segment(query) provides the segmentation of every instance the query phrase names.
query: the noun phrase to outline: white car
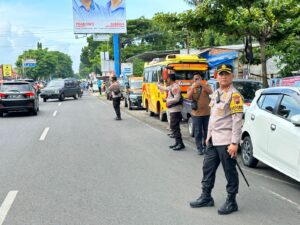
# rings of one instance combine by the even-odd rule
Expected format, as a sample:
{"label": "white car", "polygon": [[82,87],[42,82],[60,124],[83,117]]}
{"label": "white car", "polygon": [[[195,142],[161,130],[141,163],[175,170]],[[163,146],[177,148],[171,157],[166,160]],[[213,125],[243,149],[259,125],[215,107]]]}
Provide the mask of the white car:
{"label": "white car", "polygon": [[258,90],[255,97],[246,113],[242,136],[242,142],[241,149],[243,164],[250,167],[255,167],[259,160],[275,169],[300,182],[300,87],[278,87],[272,88]]}

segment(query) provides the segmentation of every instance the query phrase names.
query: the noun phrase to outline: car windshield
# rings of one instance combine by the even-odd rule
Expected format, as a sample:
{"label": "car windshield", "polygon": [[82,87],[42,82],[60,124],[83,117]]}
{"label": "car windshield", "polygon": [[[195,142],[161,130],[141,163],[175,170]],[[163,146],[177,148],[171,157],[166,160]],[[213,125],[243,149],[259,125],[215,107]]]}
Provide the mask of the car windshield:
{"label": "car windshield", "polygon": [[52,80],[52,82],[51,80],[47,86],[48,87],[63,87],[64,85],[64,81],[62,80]]}
{"label": "car windshield", "polygon": [[142,80],[133,80],[131,81],[130,82],[130,87],[134,89],[138,89],[142,88]]}
{"label": "car windshield", "polygon": [[189,70],[187,71],[175,71],[176,80],[193,80],[193,74],[196,72],[197,72],[203,76],[204,78],[206,74],[206,71],[196,71]]}
{"label": "car windshield", "polygon": [[263,87],[262,83],[256,82],[247,82],[233,81],[233,84],[236,89],[240,92],[244,99],[245,103],[251,103],[255,96],[255,92]]}
{"label": "car windshield", "polygon": [[14,84],[2,84],[0,87],[0,91],[5,92],[18,92],[31,91],[30,85],[28,84],[21,83],[23,84],[12,83]]}

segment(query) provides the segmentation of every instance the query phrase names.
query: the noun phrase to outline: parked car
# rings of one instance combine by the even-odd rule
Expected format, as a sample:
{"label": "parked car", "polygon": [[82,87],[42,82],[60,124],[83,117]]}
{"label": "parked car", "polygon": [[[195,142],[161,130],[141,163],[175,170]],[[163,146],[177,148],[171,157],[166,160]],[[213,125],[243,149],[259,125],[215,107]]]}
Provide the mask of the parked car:
{"label": "parked car", "polygon": [[141,109],[139,108],[143,109],[142,102],[142,88],[143,78],[141,77],[129,77],[128,80],[129,81],[125,83],[125,89],[123,90],[124,104],[126,108],[127,106],[129,110],[132,110],[134,108]]}
{"label": "parked car", "polygon": [[[244,116],[252,101],[255,96],[255,92],[260,89],[263,88],[263,84],[261,82],[252,80],[236,79],[234,79],[233,82],[234,87],[240,92],[244,99],[244,107],[243,105],[244,112]],[[188,121],[188,131],[190,136],[193,137],[194,135],[194,129],[193,122],[191,116],[191,110],[192,112],[191,105],[191,101],[186,99],[183,102],[183,106],[182,113],[183,119]],[[207,81],[209,82],[208,83],[211,87],[213,91],[213,92],[219,88],[219,82],[215,79],[211,79]]]}
{"label": "parked car", "polygon": [[49,99],[58,99],[62,101],[67,97],[73,97],[74,99],[78,99],[78,98],[81,94],[81,88],[80,88],[78,80],[73,78],[67,78],[65,79],[55,79],[50,81],[45,88],[41,90],[41,92],[40,97],[44,99],[42,100],[45,102]]}
{"label": "parked car", "polygon": [[37,93],[34,87],[29,83],[25,81],[8,81],[6,82],[0,83],[0,117],[1,117],[5,114],[3,113],[16,112],[23,112],[25,111],[30,112],[34,115],[38,115],[37,114],[39,110],[39,98]]}
{"label": "parked car", "polygon": [[31,84],[32,85],[34,85],[32,86],[36,89],[38,96],[40,93],[40,88],[41,90],[39,82],[37,82],[33,79],[29,78],[22,78],[24,79],[19,79],[19,81],[25,81]]}
{"label": "parked car", "polygon": [[260,161],[289,176],[300,182],[300,149],[299,145],[300,135],[300,87],[278,87],[276,88],[270,88],[261,90],[256,93],[256,96],[246,114],[245,118],[245,122],[243,127],[241,151],[244,165],[251,167],[256,167],[259,161]]}

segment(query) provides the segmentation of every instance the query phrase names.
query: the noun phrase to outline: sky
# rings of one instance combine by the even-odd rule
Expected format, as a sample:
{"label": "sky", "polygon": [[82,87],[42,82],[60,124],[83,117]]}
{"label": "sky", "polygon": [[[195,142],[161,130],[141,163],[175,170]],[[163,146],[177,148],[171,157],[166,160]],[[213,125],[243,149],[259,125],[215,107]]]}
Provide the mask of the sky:
{"label": "sky", "polygon": [[[28,49],[35,49],[38,41],[42,42],[43,46],[51,51],[60,51],[70,55],[73,61],[73,71],[78,72],[80,60],[81,49],[87,45],[86,38],[82,38],[76,39],[73,30],[73,23],[72,0],[0,0],[0,64],[12,64],[14,67],[18,56]],[[135,19],[144,16],[149,19],[157,12],[182,12],[191,8],[182,0],[126,0],[126,15],[127,19]]]}

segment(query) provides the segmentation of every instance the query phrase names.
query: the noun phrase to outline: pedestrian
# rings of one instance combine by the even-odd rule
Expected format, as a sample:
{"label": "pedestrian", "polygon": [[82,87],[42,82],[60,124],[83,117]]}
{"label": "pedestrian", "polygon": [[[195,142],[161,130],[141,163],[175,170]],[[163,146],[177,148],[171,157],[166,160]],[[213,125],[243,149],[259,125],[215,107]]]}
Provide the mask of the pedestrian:
{"label": "pedestrian", "polygon": [[116,116],[115,120],[121,120],[120,104],[121,98],[121,93],[120,86],[119,81],[118,83],[116,76],[112,77],[112,83],[108,89],[108,91],[112,93],[113,106],[116,114]]}
{"label": "pedestrian", "polygon": [[182,137],[180,129],[180,123],[182,119],[182,113],[181,115],[182,105],[182,100],[181,91],[179,85],[175,82],[176,78],[174,73],[170,73],[172,74],[168,74],[167,83],[167,87],[161,86],[163,85],[158,85],[158,88],[162,90],[168,90],[168,96],[166,100],[166,104],[168,109],[170,113],[170,126],[173,133],[173,135],[175,139],[175,144],[170,146],[169,147],[175,151],[177,151],[181,150],[185,148],[185,146],[182,140]]}
{"label": "pedestrian", "polygon": [[98,79],[97,83],[99,91],[100,97],[102,94],[102,80]]}
{"label": "pedestrian", "polygon": [[211,111],[209,122],[208,132],[206,140],[207,148],[204,155],[202,186],[202,194],[196,201],[190,202],[191,208],[212,206],[215,204],[211,194],[215,181],[216,171],[221,161],[227,181],[226,190],[228,194],[226,201],[218,210],[218,214],[229,214],[239,209],[236,200],[236,194],[238,193],[239,181],[236,166],[236,157],[241,134],[243,109],[243,99],[239,92],[232,85],[233,76],[232,71],[232,66],[224,64],[217,68],[217,74],[220,88],[215,91],[212,96],[210,105]]}
{"label": "pedestrian", "polygon": [[210,86],[203,78],[204,75],[199,72],[195,72],[193,75],[194,84],[188,89],[187,94],[187,98],[192,101],[192,112],[191,112],[193,124],[195,141],[197,149],[199,155],[203,155],[204,150],[206,147],[205,141],[207,136],[207,132],[210,113],[210,109],[209,105],[210,101],[209,95],[212,94],[212,90]]}

